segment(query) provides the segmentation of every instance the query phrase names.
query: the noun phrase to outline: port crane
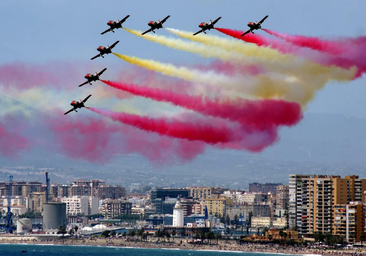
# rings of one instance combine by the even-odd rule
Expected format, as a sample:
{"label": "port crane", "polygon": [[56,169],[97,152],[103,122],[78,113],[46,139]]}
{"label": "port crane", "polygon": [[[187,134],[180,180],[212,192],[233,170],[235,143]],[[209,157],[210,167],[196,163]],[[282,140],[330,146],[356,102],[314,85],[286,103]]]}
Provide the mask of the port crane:
{"label": "port crane", "polygon": [[5,231],[8,233],[13,233],[14,227],[12,220],[11,203],[12,190],[13,176],[9,176],[9,189],[8,198],[7,215],[7,222],[5,227]]}
{"label": "port crane", "polygon": [[50,178],[48,177],[48,173],[47,171],[45,172],[46,178],[46,203],[50,202],[49,201],[49,186]]}

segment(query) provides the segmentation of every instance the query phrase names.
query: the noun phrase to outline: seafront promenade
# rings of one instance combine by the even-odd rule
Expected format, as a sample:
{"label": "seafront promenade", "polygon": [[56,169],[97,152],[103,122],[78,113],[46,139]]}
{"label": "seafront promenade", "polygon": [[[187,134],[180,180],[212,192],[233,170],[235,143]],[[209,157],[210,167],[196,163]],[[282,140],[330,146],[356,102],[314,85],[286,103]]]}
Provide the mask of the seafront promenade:
{"label": "seafront promenade", "polygon": [[345,249],[338,249],[316,248],[309,246],[305,247],[297,246],[284,246],[276,244],[262,244],[250,243],[240,244],[235,241],[221,240],[216,240],[210,244],[194,244],[190,243],[185,239],[174,238],[169,241],[165,241],[160,239],[154,238],[142,241],[123,238],[106,238],[98,237],[81,239],[81,238],[42,239],[30,236],[0,236],[0,243],[29,244],[53,244],[62,245],[107,246],[121,247],[152,248],[183,249],[193,250],[228,251],[234,251],[270,253],[291,254],[299,254],[336,255],[366,256],[366,248],[361,249],[357,248]]}

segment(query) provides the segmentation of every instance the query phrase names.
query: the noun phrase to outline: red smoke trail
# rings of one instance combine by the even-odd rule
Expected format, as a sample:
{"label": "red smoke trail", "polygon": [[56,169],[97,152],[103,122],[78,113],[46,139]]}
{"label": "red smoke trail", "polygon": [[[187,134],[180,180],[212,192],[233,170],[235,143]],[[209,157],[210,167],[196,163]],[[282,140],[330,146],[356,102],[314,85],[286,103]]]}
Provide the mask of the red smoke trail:
{"label": "red smoke trail", "polygon": [[315,50],[335,55],[339,55],[347,51],[348,50],[346,46],[344,45],[348,43],[347,42],[346,39],[342,40],[335,41],[327,40],[322,40],[316,37],[309,37],[297,35],[290,35],[283,33],[281,33],[267,29],[262,29],[266,32],[271,35],[275,36],[288,42],[295,45],[302,47],[306,47]]}
{"label": "red smoke trail", "polygon": [[355,65],[359,68],[359,74],[357,74],[357,78],[362,73],[366,72],[366,37],[350,38],[343,38],[335,40],[328,40],[320,39],[316,37],[309,37],[297,35],[290,35],[269,30],[263,29],[266,32],[299,47],[309,48],[323,53],[327,53],[335,56],[330,58],[323,63],[340,66],[340,67],[349,68]]}
{"label": "red smoke trail", "polygon": [[153,132],[171,137],[190,140],[191,141],[202,141],[211,144],[224,143],[240,139],[234,135],[234,131],[222,122],[216,122],[215,124],[202,121],[195,123],[176,121],[167,121],[163,118],[157,118],[155,119],[146,117],[142,117],[137,115],[124,113],[120,113],[88,107],[92,111],[101,115],[107,116],[115,121],[134,126],[142,130]]}
{"label": "red smoke trail", "polygon": [[187,162],[191,161],[199,155],[205,152],[206,144],[200,141],[189,141],[181,139],[175,139],[164,136],[139,130],[127,125],[121,127],[121,132],[125,134],[125,137],[121,144],[123,144],[123,148],[122,152],[128,152],[126,153],[136,152],[144,156],[154,162],[161,164],[177,160],[181,162]]}
{"label": "red smoke trail", "polygon": [[0,123],[0,151],[3,156],[10,157],[14,157],[20,151],[24,149],[28,146],[28,140],[20,134],[18,125],[16,120],[10,116],[6,116],[8,117],[3,118],[3,123]]}
{"label": "red smoke trail", "polygon": [[340,67],[340,68],[349,69],[355,66],[358,68],[358,72],[355,77],[355,78],[359,77],[362,73],[366,72],[366,58],[364,58],[362,52],[366,51],[357,51],[353,54],[348,53],[347,56],[336,56],[330,55],[326,53],[320,53],[306,51],[302,51],[300,47],[291,44],[286,42],[286,43],[276,40],[264,37],[259,35],[247,34],[241,38],[242,31],[220,28],[214,28],[217,30],[225,34],[238,39],[251,43],[253,43],[259,46],[268,47],[277,50],[282,53],[288,54],[292,54],[306,58],[311,60],[321,65],[333,66],[332,65]]}
{"label": "red smoke trail", "polygon": [[80,75],[75,65],[63,63],[56,63],[45,65],[33,65],[17,62],[14,63],[0,65],[0,86],[3,86],[7,89],[11,87],[19,90],[28,89],[36,87],[43,87],[52,85],[54,89],[55,88],[64,90],[67,89],[74,89],[77,84],[74,84],[76,79],[80,79],[80,84],[85,80],[83,75]]}
{"label": "red smoke trail", "polygon": [[282,125],[291,126],[297,124],[302,117],[301,108],[299,104],[294,102],[288,102],[281,100],[263,100],[251,101],[238,98],[234,100],[211,100],[202,96],[183,95],[169,91],[156,88],[142,87],[132,84],[128,84],[101,80],[106,84],[115,88],[129,92],[135,95],[151,98],[155,100],[169,102],[182,107],[199,112],[204,114],[228,119],[232,121],[237,121],[245,125],[249,125],[261,129],[275,125],[276,126]]}
{"label": "red smoke trail", "polygon": [[[116,151],[109,147],[110,137],[114,132],[118,131],[117,127],[108,125],[96,119],[80,120],[67,119],[62,122],[58,119],[47,120],[49,128],[54,132],[56,143],[60,145],[62,151],[73,158],[80,158],[85,159],[91,162],[103,162],[110,158]],[[106,148],[108,148],[108,153],[106,149]]]}
{"label": "red smoke trail", "polygon": [[126,125],[122,125],[115,123],[103,122],[103,120],[92,118],[73,119],[69,118],[61,123],[59,119],[50,119],[46,118],[43,122],[44,127],[48,127],[53,133],[53,137],[48,140],[51,145],[46,146],[48,151],[59,152],[75,159],[83,159],[91,162],[102,163],[107,161],[116,155],[136,153],[140,154],[147,158],[154,163],[163,164],[173,160],[181,162],[187,162],[192,160],[200,154],[204,153],[206,147],[203,142],[192,142],[164,137],[142,131]]}
{"label": "red smoke trail", "polygon": [[279,139],[277,131],[277,127],[273,126],[268,128],[264,130],[258,130],[247,127],[242,130],[242,133],[246,135],[245,140],[232,142],[218,145],[221,149],[232,149],[239,150],[244,148],[252,152],[260,152],[277,141]]}
{"label": "red smoke trail", "polygon": [[259,46],[268,46],[270,45],[266,38],[262,37],[261,36],[249,33],[242,37],[240,36],[245,32],[241,31],[228,29],[222,28],[214,28],[218,31],[225,34],[235,38],[238,39],[240,39],[247,42],[253,43]]}

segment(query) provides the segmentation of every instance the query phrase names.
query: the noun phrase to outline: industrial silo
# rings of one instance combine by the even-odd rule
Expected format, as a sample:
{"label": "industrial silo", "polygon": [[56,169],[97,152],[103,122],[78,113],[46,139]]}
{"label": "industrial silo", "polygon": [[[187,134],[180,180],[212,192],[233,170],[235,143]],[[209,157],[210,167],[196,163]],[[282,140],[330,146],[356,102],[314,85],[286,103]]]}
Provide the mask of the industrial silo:
{"label": "industrial silo", "polygon": [[59,229],[62,226],[66,227],[67,223],[66,210],[66,203],[63,203],[54,202],[50,203],[44,203],[43,206],[43,231]]}
{"label": "industrial silo", "polygon": [[27,233],[32,230],[32,223],[31,219],[25,218],[21,218],[23,219],[18,219],[16,224],[17,226],[17,232],[18,234]]}

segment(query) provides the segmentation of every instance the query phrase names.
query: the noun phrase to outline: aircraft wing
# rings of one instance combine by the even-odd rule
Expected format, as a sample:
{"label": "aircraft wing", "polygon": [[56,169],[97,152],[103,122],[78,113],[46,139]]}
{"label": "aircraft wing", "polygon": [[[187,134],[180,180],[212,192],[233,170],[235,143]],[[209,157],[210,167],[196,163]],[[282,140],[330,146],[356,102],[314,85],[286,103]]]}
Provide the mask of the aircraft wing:
{"label": "aircraft wing", "polygon": [[101,35],[102,35],[112,30],[110,29],[112,28],[110,28],[106,30],[101,33]]}
{"label": "aircraft wing", "polygon": [[73,108],[68,111],[63,114],[66,115],[74,110],[74,108]]}
{"label": "aircraft wing", "polygon": [[107,71],[107,68],[104,68],[103,70],[98,73],[98,77],[99,76],[103,74],[106,69]]}
{"label": "aircraft wing", "polygon": [[220,17],[217,18],[217,19],[212,22],[212,24],[214,24],[222,18]]}
{"label": "aircraft wing", "polygon": [[93,57],[90,59],[92,60],[96,58],[101,56],[101,54],[98,54]]}
{"label": "aircraft wing", "polygon": [[152,28],[149,29],[142,33],[143,36],[145,34],[152,31]]}
{"label": "aircraft wing", "polygon": [[259,20],[259,24],[263,23],[268,16],[267,14],[260,22]]}
{"label": "aircraft wing", "polygon": [[251,32],[250,28],[249,30],[245,32],[240,36],[243,36],[249,33],[250,32]]}
{"label": "aircraft wing", "polygon": [[87,96],[82,102],[83,103],[85,103],[92,95],[91,94]]}
{"label": "aircraft wing", "polygon": [[122,19],[119,23],[121,24],[125,22],[127,19],[128,17],[129,19],[130,15],[127,15],[126,17]]}
{"label": "aircraft wing", "polygon": [[80,87],[88,83],[88,81],[87,81],[83,83],[78,86],[79,87]]}
{"label": "aircraft wing", "polygon": [[198,31],[197,32],[193,34],[193,36],[203,32],[203,28],[202,30]]}
{"label": "aircraft wing", "polygon": [[111,45],[110,48],[111,49],[115,47],[119,42],[120,41],[117,41]]}
{"label": "aircraft wing", "polygon": [[171,16],[169,15],[166,17],[162,20],[161,19],[161,24],[162,24]]}

